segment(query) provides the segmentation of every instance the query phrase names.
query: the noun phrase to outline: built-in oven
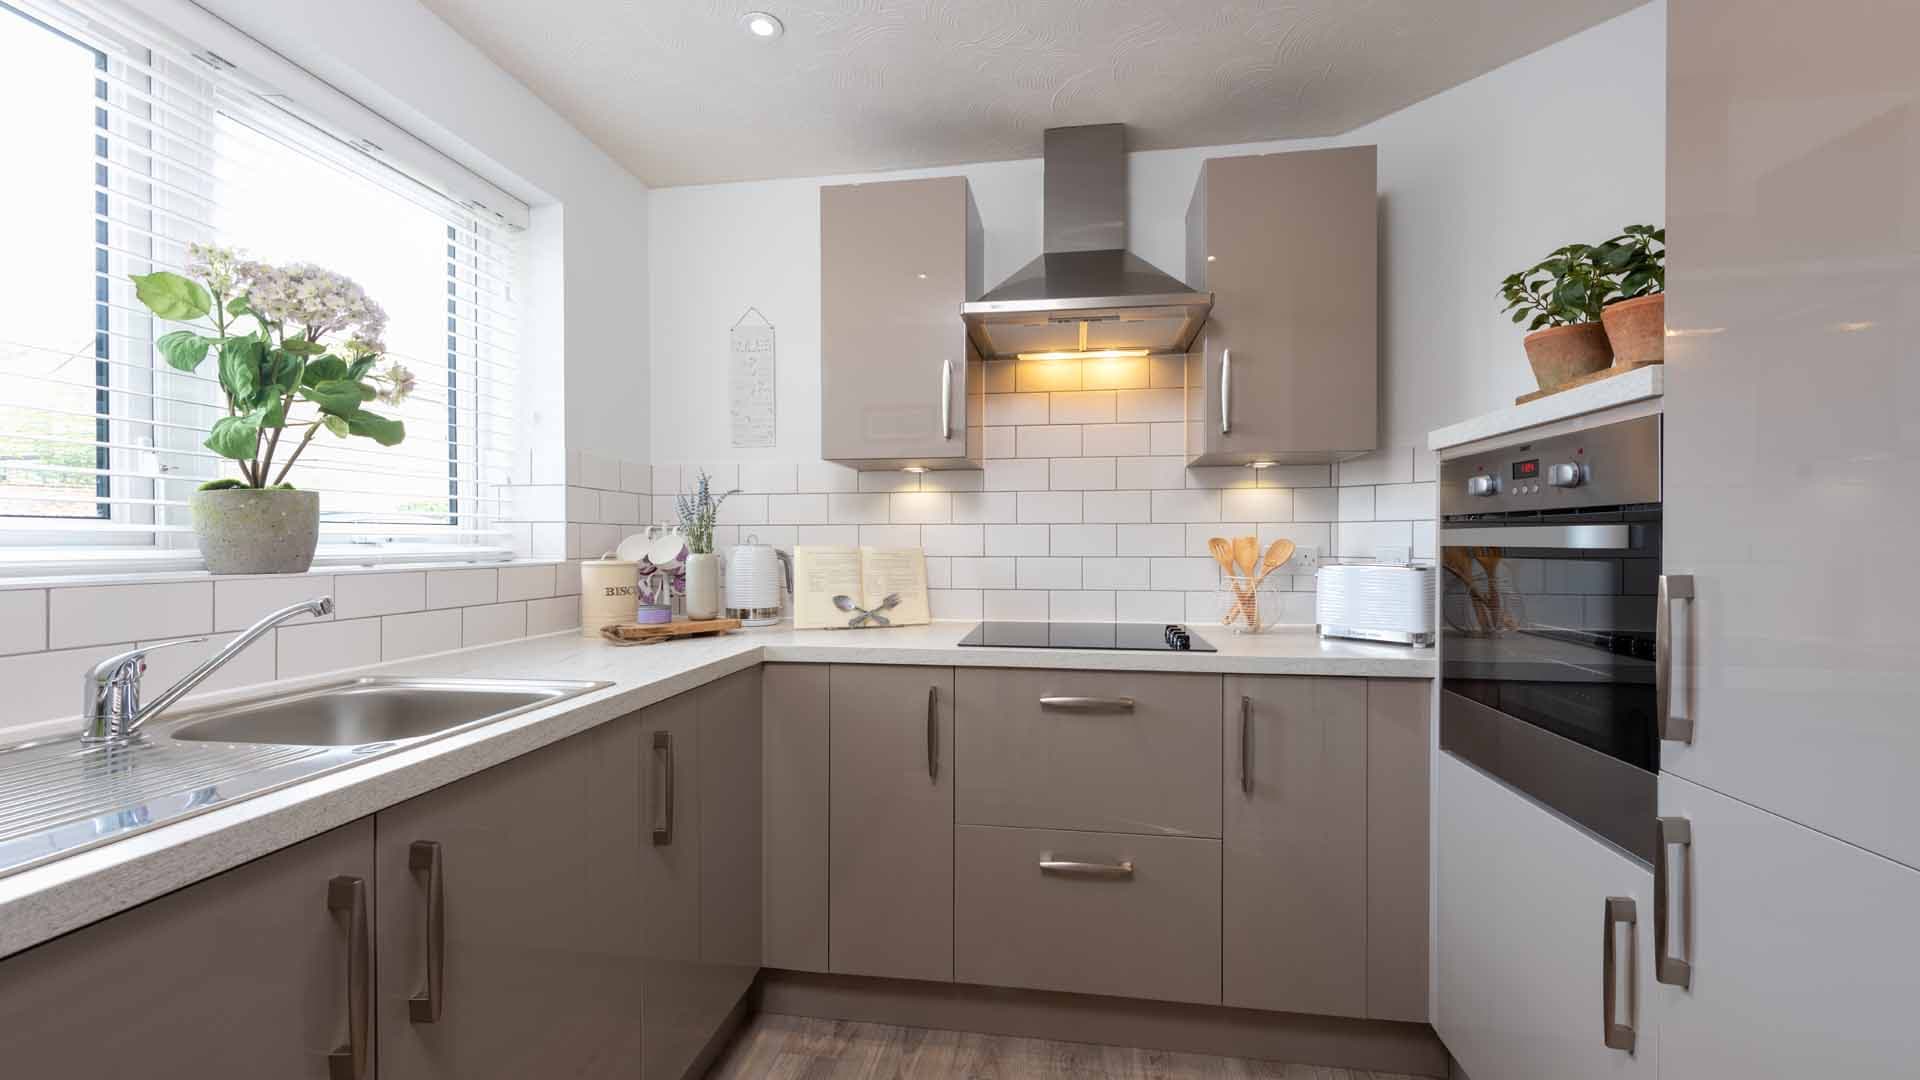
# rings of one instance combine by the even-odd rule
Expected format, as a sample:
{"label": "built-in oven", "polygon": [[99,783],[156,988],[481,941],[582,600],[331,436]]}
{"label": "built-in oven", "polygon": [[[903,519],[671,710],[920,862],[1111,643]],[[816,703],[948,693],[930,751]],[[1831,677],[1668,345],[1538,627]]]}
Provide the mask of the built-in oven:
{"label": "built-in oven", "polygon": [[1440,747],[1650,863],[1654,857],[1658,769],[1656,600],[1661,571],[1661,417],[1649,415],[1452,459],[1441,464]]}

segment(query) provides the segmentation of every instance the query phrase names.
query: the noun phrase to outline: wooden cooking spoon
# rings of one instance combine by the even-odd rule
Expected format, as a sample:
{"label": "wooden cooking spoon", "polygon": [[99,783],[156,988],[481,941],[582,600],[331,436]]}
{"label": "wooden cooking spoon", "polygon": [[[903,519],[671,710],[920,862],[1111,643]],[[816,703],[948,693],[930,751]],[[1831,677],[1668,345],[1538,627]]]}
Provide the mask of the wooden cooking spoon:
{"label": "wooden cooking spoon", "polygon": [[1262,561],[1262,565],[1256,583],[1256,587],[1270,574],[1288,561],[1296,551],[1296,545],[1290,540],[1282,538],[1274,541],[1268,548]]}
{"label": "wooden cooking spoon", "polygon": [[1213,537],[1208,540],[1209,551],[1229,580],[1229,585],[1233,588],[1236,598],[1234,606],[1222,620],[1222,625],[1231,625],[1235,618],[1241,614],[1243,597],[1239,586],[1234,580],[1238,575],[1233,542],[1219,537]]}

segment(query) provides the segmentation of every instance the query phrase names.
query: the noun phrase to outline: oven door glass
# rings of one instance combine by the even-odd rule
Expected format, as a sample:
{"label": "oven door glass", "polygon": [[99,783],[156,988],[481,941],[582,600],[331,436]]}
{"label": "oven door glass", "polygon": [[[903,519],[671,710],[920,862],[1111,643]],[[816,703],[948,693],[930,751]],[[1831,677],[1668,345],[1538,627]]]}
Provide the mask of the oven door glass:
{"label": "oven door glass", "polygon": [[1649,772],[1658,771],[1659,744],[1655,720],[1654,603],[1660,568],[1659,512],[1644,510],[1602,514],[1447,521],[1442,528],[1442,675],[1443,689]]}

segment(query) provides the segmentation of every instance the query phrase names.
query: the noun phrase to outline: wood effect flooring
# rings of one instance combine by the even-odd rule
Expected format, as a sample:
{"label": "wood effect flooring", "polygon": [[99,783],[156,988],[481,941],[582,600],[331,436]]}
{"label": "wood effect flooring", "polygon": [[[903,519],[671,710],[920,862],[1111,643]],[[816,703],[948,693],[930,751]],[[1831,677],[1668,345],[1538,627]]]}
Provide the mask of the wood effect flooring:
{"label": "wood effect flooring", "polygon": [[707,1080],[1088,1080],[1416,1080],[1401,1075],[1183,1053],[767,1014],[753,1016],[709,1072]]}

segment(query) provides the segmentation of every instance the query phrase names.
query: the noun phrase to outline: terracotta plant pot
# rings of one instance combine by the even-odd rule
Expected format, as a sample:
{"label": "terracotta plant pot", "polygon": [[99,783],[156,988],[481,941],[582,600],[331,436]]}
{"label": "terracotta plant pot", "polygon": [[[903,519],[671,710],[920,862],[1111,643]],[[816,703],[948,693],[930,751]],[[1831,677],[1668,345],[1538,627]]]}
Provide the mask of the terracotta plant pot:
{"label": "terracotta plant pot", "polygon": [[227,489],[193,492],[189,500],[194,531],[209,572],[217,574],[258,574],[303,573],[310,568],[316,548],[319,505],[317,492],[294,490]]}
{"label": "terracotta plant pot", "polygon": [[1664,362],[1665,314],[1663,293],[1622,301],[1603,308],[1602,321],[1613,352],[1615,366]]}
{"label": "terracotta plant pot", "polygon": [[1552,391],[1574,378],[1603,370],[1610,365],[1612,358],[1605,329],[1599,322],[1554,327],[1532,332],[1524,337],[1524,348],[1541,391]]}

